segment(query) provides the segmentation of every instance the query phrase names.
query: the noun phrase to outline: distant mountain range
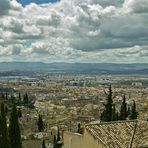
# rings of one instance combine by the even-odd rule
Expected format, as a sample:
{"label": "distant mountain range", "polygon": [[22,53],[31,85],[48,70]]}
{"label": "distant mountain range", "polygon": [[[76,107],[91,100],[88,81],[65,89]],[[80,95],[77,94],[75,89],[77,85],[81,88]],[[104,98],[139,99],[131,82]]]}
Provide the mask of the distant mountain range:
{"label": "distant mountain range", "polygon": [[50,63],[48,64],[40,62],[1,62],[0,65],[0,73],[18,72],[42,72],[61,73],[70,73],[79,74],[77,73],[86,74],[148,74],[148,64],[146,63],[141,63],[127,64],[123,64],[105,63]]}

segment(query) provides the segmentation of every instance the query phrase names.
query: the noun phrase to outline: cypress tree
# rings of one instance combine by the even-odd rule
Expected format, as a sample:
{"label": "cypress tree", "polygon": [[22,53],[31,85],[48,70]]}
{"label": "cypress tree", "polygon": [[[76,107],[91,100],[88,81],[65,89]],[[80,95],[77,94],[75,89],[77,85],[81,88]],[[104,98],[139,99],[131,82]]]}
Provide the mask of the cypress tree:
{"label": "cypress tree", "polygon": [[4,92],[3,94],[2,92],[1,97],[4,101],[5,97]]}
{"label": "cypress tree", "polygon": [[53,148],[57,148],[57,143],[56,136],[54,135]]}
{"label": "cypress tree", "polygon": [[19,91],[18,102],[19,103],[21,103],[22,98],[21,97],[21,93]]}
{"label": "cypress tree", "polygon": [[107,96],[107,101],[105,105],[105,108],[102,114],[101,115],[101,120],[107,122],[112,121],[112,105],[113,107],[112,103],[113,105],[112,94],[112,89],[110,84],[109,88],[109,92]]}
{"label": "cypress tree", "polygon": [[126,120],[127,116],[127,108],[126,99],[124,95],[122,105],[121,104],[120,116],[120,120]]}
{"label": "cypress tree", "polygon": [[27,92],[25,95],[24,93],[24,97],[23,100],[25,104],[28,104],[29,100]]}
{"label": "cypress tree", "polygon": [[112,114],[112,121],[116,121],[117,120],[116,117],[116,111],[115,104],[113,105]]}
{"label": "cypress tree", "polygon": [[11,99],[12,103],[15,103],[16,99],[13,94],[12,96],[11,94]]}
{"label": "cypress tree", "polygon": [[80,133],[81,128],[81,124],[79,122],[78,124],[78,133]]}
{"label": "cypress tree", "polygon": [[20,107],[18,110],[18,117],[21,118],[22,117],[22,113]]}
{"label": "cypress tree", "polygon": [[45,140],[43,140],[42,144],[42,148],[46,148],[45,144]]}
{"label": "cypress tree", "polygon": [[11,148],[22,148],[21,137],[19,123],[18,119],[18,115],[15,103],[14,102],[13,107],[10,117],[9,133],[10,144]]}
{"label": "cypress tree", "polygon": [[8,93],[6,91],[6,100],[8,100]]}
{"label": "cypress tree", "polygon": [[6,116],[8,112],[8,107],[6,105],[5,107],[5,112]]}
{"label": "cypress tree", "polygon": [[0,116],[0,147],[2,144],[2,132],[1,119],[1,114]]}
{"label": "cypress tree", "polygon": [[136,104],[134,100],[133,103],[130,115],[130,117],[129,115],[130,119],[137,119],[138,115],[138,112],[136,110]]}
{"label": "cypress tree", "polygon": [[116,112],[116,121],[120,120],[119,119],[119,114],[120,113]]}
{"label": "cypress tree", "polygon": [[62,145],[61,140],[59,128],[58,127],[57,137],[57,139],[55,135],[54,138],[54,144],[53,148],[61,148],[63,144]]}
{"label": "cypress tree", "polygon": [[41,115],[39,115],[37,124],[38,126],[38,130],[39,132],[43,131],[44,127],[44,125],[43,120]]}
{"label": "cypress tree", "polygon": [[21,93],[19,91],[19,100],[21,100]]}
{"label": "cypress tree", "polygon": [[4,103],[2,103],[1,106],[1,138],[2,146],[5,146],[5,148],[9,148],[9,143],[8,136],[7,125],[6,116]]}
{"label": "cypress tree", "polygon": [[131,112],[130,107],[128,107],[127,110],[127,116],[129,116]]}
{"label": "cypress tree", "polygon": [[61,140],[60,136],[60,132],[58,127],[57,138],[57,142]]}
{"label": "cypress tree", "polygon": [[26,92],[26,101],[28,104],[29,101],[28,94]]}

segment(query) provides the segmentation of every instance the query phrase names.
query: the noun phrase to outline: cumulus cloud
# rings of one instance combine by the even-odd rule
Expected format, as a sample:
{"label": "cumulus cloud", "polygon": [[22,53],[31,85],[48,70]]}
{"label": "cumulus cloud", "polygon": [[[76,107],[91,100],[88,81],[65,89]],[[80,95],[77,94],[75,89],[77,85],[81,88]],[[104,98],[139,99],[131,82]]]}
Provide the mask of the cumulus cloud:
{"label": "cumulus cloud", "polygon": [[129,9],[127,10],[132,11],[136,13],[148,13],[148,6],[147,8],[148,4],[148,1],[144,0],[125,0],[124,5],[123,3],[124,8]]}
{"label": "cumulus cloud", "polygon": [[38,5],[34,3],[32,3],[24,7],[15,0],[0,0],[0,22],[0,54],[1,60],[9,60],[7,59],[16,60],[31,60],[47,62],[123,62],[148,62],[147,58],[148,36],[148,22],[146,18],[148,18],[147,0],[81,0],[62,0],[56,3],[51,3]]}

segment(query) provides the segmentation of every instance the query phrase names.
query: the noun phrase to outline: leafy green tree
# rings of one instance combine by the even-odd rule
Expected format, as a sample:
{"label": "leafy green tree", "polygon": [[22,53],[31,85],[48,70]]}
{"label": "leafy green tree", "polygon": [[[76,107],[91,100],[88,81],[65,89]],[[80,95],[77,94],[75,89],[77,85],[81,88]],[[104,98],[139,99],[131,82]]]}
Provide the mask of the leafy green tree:
{"label": "leafy green tree", "polygon": [[40,116],[39,114],[37,123],[38,127],[38,131],[41,132],[43,131],[44,127],[44,125],[43,120],[41,114]]}
{"label": "leafy green tree", "polygon": [[136,104],[134,100],[133,103],[131,111],[130,116],[129,116],[131,120],[133,119],[137,119],[138,115],[138,112],[136,110]]}
{"label": "leafy green tree", "polygon": [[112,95],[112,89],[110,84],[109,89],[109,93],[107,95],[107,101],[105,105],[104,104],[105,108],[101,115],[101,120],[107,122],[112,121],[112,108],[113,104]]}
{"label": "leafy green tree", "polygon": [[120,116],[120,120],[126,120],[127,116],[128,116],[127,112],[127,108],[126,99],[124,95],[122,105],[121,104]]}
{"label": "leafy green tree", "polygon": [[22,148],[21,136],[19,124],[18,117],[18,115],[15,103],[13,105],[12,111],[10,117],[9,133],[10,144],[11,148]]}
{"label": "leafy green tree", "polygon": [[4,103],[1,103],[1,133],[2,137],[1,135],[2,140],[1,138],[2,146],[5,146],[5,148],[10,148],[9,143],[8,136],[7,125],[7,121],[6,116]]}

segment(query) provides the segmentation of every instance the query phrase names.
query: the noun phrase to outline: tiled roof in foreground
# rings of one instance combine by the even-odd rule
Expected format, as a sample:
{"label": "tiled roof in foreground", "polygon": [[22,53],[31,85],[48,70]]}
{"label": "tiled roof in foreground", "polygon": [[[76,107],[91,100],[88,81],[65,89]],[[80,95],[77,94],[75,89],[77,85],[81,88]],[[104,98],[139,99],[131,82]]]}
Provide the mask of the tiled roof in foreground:
{"label": "tiled roof in foreground", "polygon": [[86,130],[96,139],[100,140],[101,141],[109,148],[137,148],[143,146],[148,146],[148,122],[146,121],[134,120],[130,121],[122,121],[103,123],[95,124],[91,124],[86,126]]}

